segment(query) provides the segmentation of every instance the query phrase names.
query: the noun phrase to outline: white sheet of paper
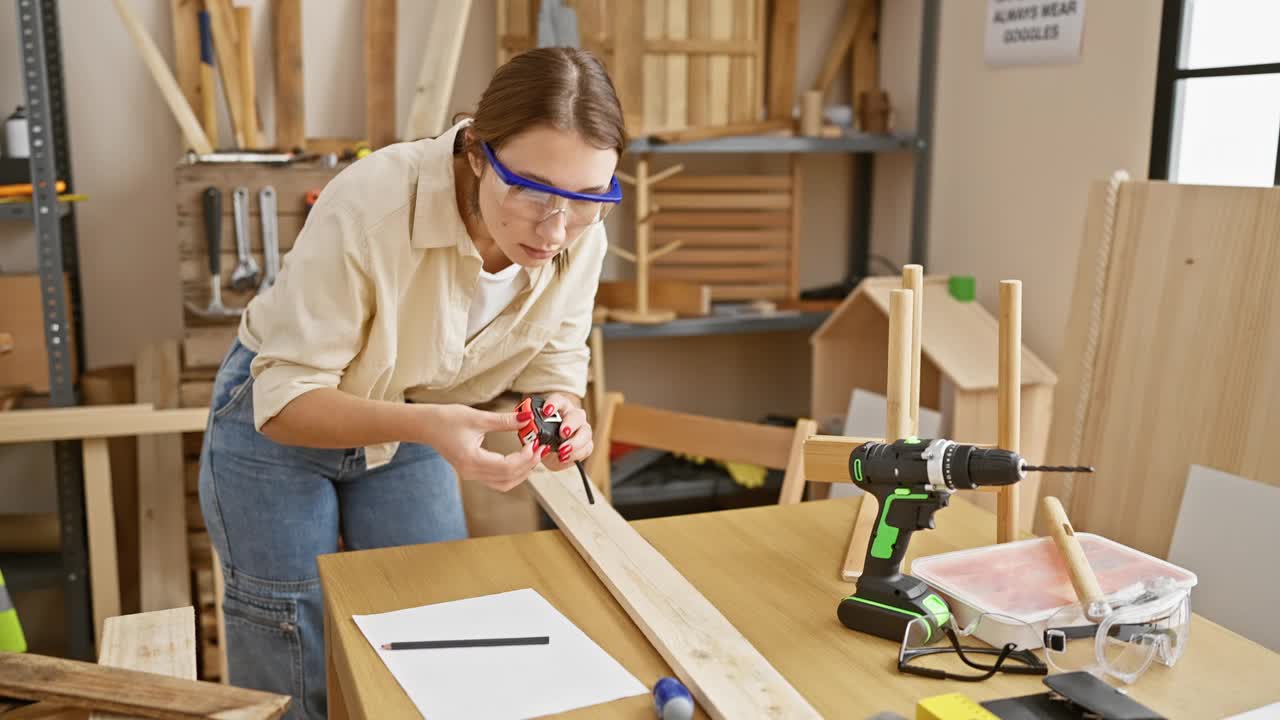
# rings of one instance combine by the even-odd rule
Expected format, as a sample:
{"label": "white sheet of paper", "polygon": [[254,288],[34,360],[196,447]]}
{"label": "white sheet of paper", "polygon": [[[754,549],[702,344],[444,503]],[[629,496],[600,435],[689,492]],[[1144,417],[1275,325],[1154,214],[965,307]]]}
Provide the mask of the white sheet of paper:
{"label": "white sheet of paper", "polygon": [[[431,720],[455,718],[534,718],[650,692],[647,688],[537,592],[529,588],[373,615],[353,615],[354,621],[423,716]],[[381,650],[382,644],[401,641],[534,636],[549,635],[548,645],[408,650]]]}
{"label": "white sheet of paper", "polygon": [[[887,408],[887,398],[883,395],[855,388],[851,395],[842,435],[853,437],[882,437],[885,431]],[[942,415],[936,411],[920,407],[919,436],[929,438],[942,437],[939,433],[942,423]],[[851,483],[834,483],[831,487],[830,498],[861,495],[863,491]]]}

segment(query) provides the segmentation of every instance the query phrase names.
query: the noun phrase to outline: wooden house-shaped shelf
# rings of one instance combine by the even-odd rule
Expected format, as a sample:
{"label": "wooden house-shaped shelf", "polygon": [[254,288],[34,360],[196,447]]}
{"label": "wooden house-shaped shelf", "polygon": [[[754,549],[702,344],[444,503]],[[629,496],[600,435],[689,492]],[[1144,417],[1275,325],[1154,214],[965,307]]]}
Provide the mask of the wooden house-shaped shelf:
{"label": "wooden house-shaped shelf", "polygon": [[[959,301],[949,293],[947,277],[929,277],[924,280],[920,381],[920,406],[943,413],[943,436],[958,442],[995,444],[997,437],[998,319],[976,301]],[[899,277],[874,277],[863,280],[811,336],[812,364],[811,416],[820,423],[823,432],[840,433],[841,426],[829,427],[831,422],[844,417],[854,388],[884,395],[886,388],[890,291],[903,287]],[[1046,458],[1056,374],[1024,346],[1021,361],[1021,454],[1031,461],[1052,464],[1055,458]],[[1029,530],[1035,514],[1039,480],[1034,474],[1022,483],[1021,508],[1022,525]],[[996,494],[968,492],[966,498],[994,511]]]}

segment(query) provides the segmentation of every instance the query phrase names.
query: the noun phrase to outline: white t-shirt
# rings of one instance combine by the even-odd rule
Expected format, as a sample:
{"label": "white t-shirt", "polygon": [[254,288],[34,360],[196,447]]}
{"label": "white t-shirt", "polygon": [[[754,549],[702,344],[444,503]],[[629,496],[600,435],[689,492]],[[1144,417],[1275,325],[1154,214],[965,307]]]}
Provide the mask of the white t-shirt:
{"label": "white t-shirt", "polygon": [[489,273],[482,269],[478,279],[477,290],[470,307],[467,329],[467,340],[469,341],[503,311],[523,288],[526,281],[526,274],[521,272],[520,264],[513,263],[497,273]]}

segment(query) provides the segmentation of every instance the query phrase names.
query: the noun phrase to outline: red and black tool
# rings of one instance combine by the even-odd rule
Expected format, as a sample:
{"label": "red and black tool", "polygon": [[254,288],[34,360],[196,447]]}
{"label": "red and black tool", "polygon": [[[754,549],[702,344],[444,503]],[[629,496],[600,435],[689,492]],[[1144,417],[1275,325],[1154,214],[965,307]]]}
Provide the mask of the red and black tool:
{"label": "red and black tool", "polygon": [[[560,429],[562,421],[558,409],[549,416],[543,417],[544,397],[525,397],[516,408],[517,412],[529,412],[533,419],[517,430],[522,445],[528,445],[536,440],[554,450],[558,450],[561,443]],[[581,461],[575,461],[583,482],[585,492],[590,504],[594,504],[594,496]]]}

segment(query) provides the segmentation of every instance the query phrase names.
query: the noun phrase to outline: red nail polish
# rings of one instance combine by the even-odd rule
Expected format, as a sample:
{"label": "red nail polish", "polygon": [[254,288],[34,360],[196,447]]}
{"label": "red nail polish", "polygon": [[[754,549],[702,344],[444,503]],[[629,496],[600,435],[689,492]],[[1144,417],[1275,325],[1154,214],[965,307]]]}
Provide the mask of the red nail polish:
{"label": "red nail polish", "polygon": [[535,439],[532,444],[533,452],[537,453],[541,445],[540,441],[537,439]]}
{"label": "red nail polish", "polygon": [[544,446],[541,451],[540,457],[545,458],[547,454],[548,454],[550,450],[550,446]]}
{"label": "red nail polish", "polygon": [[543,406],[542,412],[544,417],[550,417],[555,411],[555,406],[549,403]]}
{"label": "red nail polish", "polygon": [[572,434],[572,430],[566,426],[561,429],[561,437],[568,438]]}
{"label": "red nail polish", "polygon": [[572,447],[569,445],[562,445],[559,450],[559,458],[562,460],[567,460],[572,453]]}
{"label": "red nail polish", "polygon": [[533,413],[530,411],[522,411],[517,414],[517,421],[521,423],[527,423],[533,419]]}

